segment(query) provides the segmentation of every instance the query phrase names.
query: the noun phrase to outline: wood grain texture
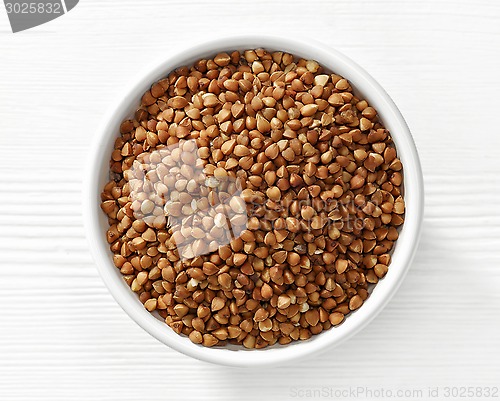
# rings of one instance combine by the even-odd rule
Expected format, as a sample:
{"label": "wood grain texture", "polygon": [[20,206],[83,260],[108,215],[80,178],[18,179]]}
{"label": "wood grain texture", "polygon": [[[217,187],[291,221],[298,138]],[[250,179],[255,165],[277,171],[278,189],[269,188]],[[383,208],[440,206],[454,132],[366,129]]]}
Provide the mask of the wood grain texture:
{"label": "wood grain texture", "polygon": [[[500,386],[500,193],[498,104],[500,59],[500,3],[493,0],[400,1],[392,0],[235,1],[85,0],[65,16],[43,26],[13,35],[0,6],[0,311],[0,401],[146,400],[269,400],[309,399],[297,390],[315,388],[424,389],[437,386]],[[85,240],[81,212],[81,186],[83,169],[96,124],[125,84],[151,64],[171,53],[208,38],[257,31],[310,37],[339,49],[367,69],[387,89],[407,120],[419,149],[425,175],[426,201],[424,232],[415,262],[401,289],[380,316],[353,339],[316,357],[277,368],[248,370],[224,368],[198,362],[162,346],[131,321],[112,299],[100,279]],[[423,396],[405,396],[398,399],[430,399],[424,391]]]}

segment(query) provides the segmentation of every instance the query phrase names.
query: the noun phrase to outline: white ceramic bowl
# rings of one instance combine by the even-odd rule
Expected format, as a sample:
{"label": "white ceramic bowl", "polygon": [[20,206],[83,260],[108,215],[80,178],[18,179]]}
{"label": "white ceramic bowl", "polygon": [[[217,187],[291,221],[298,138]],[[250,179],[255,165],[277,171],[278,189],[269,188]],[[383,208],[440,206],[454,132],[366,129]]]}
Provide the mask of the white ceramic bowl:
{"label": "white ceramic bowl", "polygon": [[[91,152],[85,186],[84,201],[84,217],[91,249],[103,280],[116,300],[131,318],[151,335],[170,347],[197,359],[230,366],[257,366],[277,364],[313,354],[330,346],[337,345],[359,331],[381,311],[400,285],[409,267],[416,250],[419,237],[423,212],[423,178],[417,152],[410,132],[400,112],[382,87],[363,69],[345,56],[330,48],[315,42],[264,36],[247,36],[216,40],[202,44],[170,57],[133,82],[106,116],[103,123],[97,132]],[[208,348],[193,344],[187,337],[178,335],[163,322],[145,310],[135,293],[130,290],[112,261],[112,256],[105,238],[107,220],[100,208],[100,193],[108,177],[109,170],[108,165],[114,142],[119,133],[119,127],[122,120],[132,117],[140,102],[142,94],[149,89],[150,85],[178,67],[191,64],[198,59],[210,57],[221,51],[240,50],[261,47],[271,50],[282,50],[307,59],[314,59],[327,68],[347,78],[353,86],[378,112],[381,119],[392,135],[404,167],[404,186],[406,206],[405,222],[395,247],[388,274],[377,284],[369,298],[360,309],[349,315],[343,324],[314,336],[310,340],[294,342],[285,346],[274,346],[259,350],[247,350],[233,347],[221,348]]]}

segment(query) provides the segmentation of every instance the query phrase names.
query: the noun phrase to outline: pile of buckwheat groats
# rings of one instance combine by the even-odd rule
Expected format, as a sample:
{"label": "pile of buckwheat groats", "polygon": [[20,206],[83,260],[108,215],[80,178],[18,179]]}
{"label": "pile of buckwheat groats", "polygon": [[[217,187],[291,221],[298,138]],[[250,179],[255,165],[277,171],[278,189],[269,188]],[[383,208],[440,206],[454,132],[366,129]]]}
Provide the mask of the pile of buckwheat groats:
{"label": "pile of buckwheat groats", "polygon": [[111,156],[109,182],[104,187],[101,206],[110,221],[107,236],[115,265],[149,312],[157,312],[175,332],[188,336],[192,342],[206,346],[240,344],[247,348],[260,348],[309,338],[343,322],[346,315],[362,306],[369,295],[369,288],[387,273],[392,249],[403,221],[405,206],[402,196],[402,166],[389,133],[378,119],[376,110],[354,95],[348,80],[328,72],[315,61],[295,58],[292,54],[255,49],[239,52],[217,54],[213,59],[201,59],[192,66],[179,68],[150,88],[144,95],[134,118],[123,122]]}

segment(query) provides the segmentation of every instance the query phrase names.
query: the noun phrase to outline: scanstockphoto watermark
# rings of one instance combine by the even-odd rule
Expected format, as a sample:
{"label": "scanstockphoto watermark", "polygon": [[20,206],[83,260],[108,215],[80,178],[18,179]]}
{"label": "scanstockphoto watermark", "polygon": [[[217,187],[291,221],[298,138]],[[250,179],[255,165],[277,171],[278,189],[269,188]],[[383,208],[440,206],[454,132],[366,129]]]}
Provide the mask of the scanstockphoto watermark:
{"label": "scanstockphoto watermark", "polygon": [[57,18],[65,14],[74,8],[78,4],[79,0],[3,0],[13,33],[23,31],[48,22]]}
{"label": "scanstockphoto watermark", "polygon": [[370,399],[391,398],[395,397],[400,398],[424,398],[425,393],[424,389],[396,389],[380,387],[376,388],[364,387],[363,386],[342,388],[330,387],[312,387],[308,388],[300,387],[294,387],[290,389],[290,397],[298,399],[330,399],[334,400],[339,399],[350,399],[354,398],[365,399]]}
{"label": "scanstockphoto watermark", "polygon": [[320,387],[291,387],[288,396],[293,399],[305,400],[310,399],[329,399],[333,400],[352,399],[397,399],[401,400],[428,399],[469,399],[473,398],[496,399],[500,398],[500,391],[498,386],[442,386],[417,388],[377,387],[360,386],[352,387],[333,387],[324,386]]}
{"label": "scanstockphoto watermark", "polygon": [[[124,173],[134,218],[145,222],[147,226],[159,229],[166,227],[172,231],[172,236],[182,259],[189,259],[212,252],[243,235],[245,231],[261,229],[268,233],[261,241],[273,247],[285,240],[289,233],[306,232],[303,242],[294,243],[294,250],[300,254],[313,254],[327,262],[332,258],[335,247],[342,246],[354,253],[369,252],[376,247],[379,254],[390,250],[390,245],[376,244],[375,239],[394,238],[387,228],[383,233],[375,224],[374,216],[383,218],[383,205],[379,206],[375,195],[368,204],[363,196],[339,200],[343,192],[339,184],[331,190],[322,190],[319,184],[300,189],[296,196],[289,192],[284,197],[278,187],[269,188],[266,193],[243,187],[243,180],[229,169],[217,168],[208,169],[204,154],[193,140],[182,140],[176,143],[151,152],[138,155],[133,161],[130,169]],[[314,244],[309,243],[314,232],[322,234],[315,238]],[[364,232],[365,243],[356,237]],[[380,195],[380,203],[385,199]],[[365,212],[373,216],[367,218]]]}

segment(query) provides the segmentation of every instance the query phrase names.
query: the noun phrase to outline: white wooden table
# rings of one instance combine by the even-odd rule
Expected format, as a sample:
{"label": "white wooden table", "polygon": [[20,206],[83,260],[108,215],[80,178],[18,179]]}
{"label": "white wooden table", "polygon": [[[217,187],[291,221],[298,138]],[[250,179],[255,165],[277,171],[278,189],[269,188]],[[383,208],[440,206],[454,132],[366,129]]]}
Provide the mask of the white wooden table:
{"label": "white wooden table", "polygon": [[[206,400],[381,399],[380,391],[406,391],[397,399],[442,399],[449,386],[500,387],[500,126],[499,122],[500,64],[500,2],[493,0],[401,0],[241,1],[82,0],[68,15],[32,30],[12,35],[3,6],[0,15],[0,400],[54,401],[95,400]],[[99,277],[85,240],[81,212],[81,187],[83,168],[96,125],[123,85],[150,63],[202,40],[238,32],[272,32],[288,34],[298,31],[339,49],[366,68],[388,91],[400,108],[414,134],[423,165],[426,188],[426,211],[422,242],[413,266],[401,289],[377,319],[353,339],[314,358],[276,368],[245,370],[220,367],[192,360],[160,344],[131,321],[113,300]]]}

